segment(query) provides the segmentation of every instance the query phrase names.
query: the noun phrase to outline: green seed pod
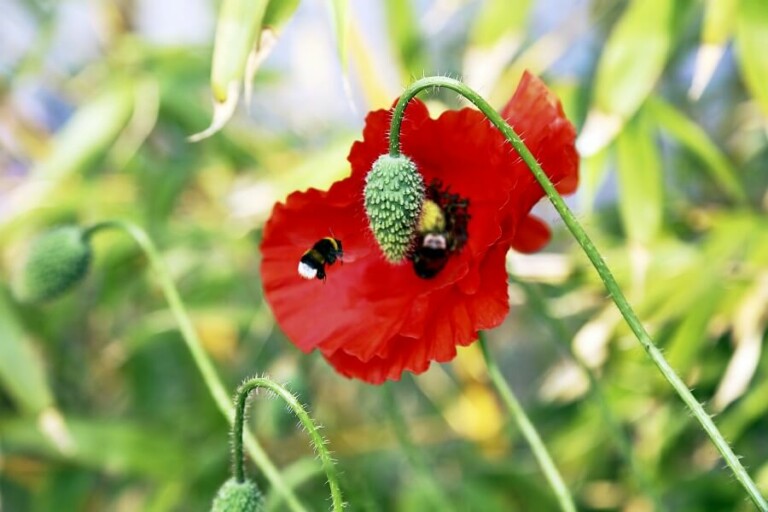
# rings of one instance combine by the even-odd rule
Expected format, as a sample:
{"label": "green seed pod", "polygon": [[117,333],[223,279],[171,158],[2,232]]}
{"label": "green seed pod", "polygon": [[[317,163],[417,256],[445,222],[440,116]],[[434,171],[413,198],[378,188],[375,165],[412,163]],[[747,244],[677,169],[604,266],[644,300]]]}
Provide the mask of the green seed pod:
{"label": "green seed pod", "polygon": [[27,302],[38,302],[52,299],[66,291],[84,278],[87,273],[91,258],[91,248],[82,229],[75,226],[67,226],[54,229],[42,235],[32,243],[20,279],[18,294],[21,299]]}
{"label": "green seed pod", "polygon": [[238,482],[235,478],[231,478],[222,485],[213,501],[211,512],[259,512],[264,511],[263,500],[256,484],[248,479],[243,482]]}
{"label": "green seed pod", "polygon": [[425,196],[425,187],[423,178],[412,161],[404,155],[395,156],[381,155],[374,164],[367,176],[364,194],[365,206],[371,229],[385,257],[392,263],[402,262],[410,249],[415,233]]}

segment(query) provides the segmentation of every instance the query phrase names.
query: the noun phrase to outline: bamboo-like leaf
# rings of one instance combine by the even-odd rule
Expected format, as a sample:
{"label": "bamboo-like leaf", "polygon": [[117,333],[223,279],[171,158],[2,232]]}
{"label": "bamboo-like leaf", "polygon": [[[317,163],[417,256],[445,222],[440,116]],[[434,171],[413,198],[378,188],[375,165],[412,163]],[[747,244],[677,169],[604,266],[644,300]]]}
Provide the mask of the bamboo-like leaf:
{"label": "bamboo-like leaf", "polygon": [[692,82],[688,95],[693,99],[698,99],[709,82],[725,50],[727,42],[733,32],[737,4],[739,0],[707,0],[705,4],[703,25],[701,35],[701,43],[697,52]]}
{"label": "bamboo-like leaf", "polygon": [[757,369],[762,349],[763,336],[765,329],[765,312],[768,307],[768,273],[764,273],[756,279],[752,289],[747,292],[739,305],[734,319],[733,336],[736,348],[723,377],[713,398],[713,405],[716,410],[722,410],[729,404],[744,394]]}
{"label": "bamboo-like leaf", "polygon": [[281,29],[292,17],[299,5],[300,1],[298,0],[269,0],[263,19],[263,27],[268,27],[277,30]]}
{"label": "bamboo-like leaf", "polygon": [[12,191],[4,205],[5,214],[0,221],[0,238],[11,222],[19,221],[24,214],[44,205],[48,195],[56,191],[64,180],[73,175],[82,172],[98,157],[104,154],[129,122],[136,99],[136,91],[132,82],[124,82],[97,95],[95,99],[79,108],[75,113],[55,136],[48,156],[36,164],[31,171],[32,178]]}
{"label": "bamboo-like leaf", "polygon": [[343,73],[345,74],[348,66],[348,39],[350,27],[349,14],[349,0],[329,0],[329,6],[331,10],[332,18],[336,35],[337,49]]}
{"label": "bamboo-like leaf", "polygon": [[515,33],[521,30],[528,19],[532,4],[531,0],[516,1],[512,9],[508,0],[487,0],[482,5],[473,23],[470,35],[470,41],[473,46],[493,46],[502,38],[509,35],[515,36]]}
{"label": "bamboo-like leaf", "polygon": [[634,0],[629,5],[612,31],[600,58],[595,81],[593,103],[579,141],[579,147],[583,155],[588,156],[595,153],[612,141],[654,88],[668,57],[675,28],[674,23],[675,3],[668,0]]}
{"label": "bamboo-like leaf", "polygon": [[[182,447],[177,439],[166,431],[155,431],[125,422],[111,423],[80,418],[69,418],[68,423],[78,450],[72,456],[76,461],[86,466],[124,475],[139,475],[161,480],[176,480],[188,473],[196,465],[190,460],[194,455],[194,451],[190,452],[189,447]],[[55,457],[59,455],[51,449],[30,421],[21,419],[0,422],[0,435],[6,445],[34,453]]]}
{"label": "bamboo-like leaf", "polygon": [[604,148],[603,150],[588,157],[582,159],[580,173],[580,182],[578,191],[580,202],[583,206],[585,214],[590,214],[594,212],[595,201],[598,191],[603,182],[608,170],[608,164],[609,148]]}
{"label": "bamboo-like leaf", "polygon": [[764,0],[740,0],[737,16],[735,39],[742,74],[750,92],[762,109],[764,116],[768,117],[768,58],[766,58],[766,50],[768,46],[768,6]]}
{"label": "bamboo-like leaf", "polygon": [[696,155],[705,165],[705,169],[710,174],[712,178],[732,200],[741,203],[746,203],[747,197],[739,178],[737,170],[709,137],[703,129],[670,104],[656,97],[651,97],[648,103],[648,111],[658,124],[678,141]]}
{"label": "bamboo-like leaf", "polygon": [[189,137],[190,141],[195,142],[211,136],[223,128],[234,113],[239,97],[241,85],[246,77],[246,67],[251,54],[256,47],[269,0],[223,0],[220,9],[217,24],[211,71],[211,86],[214,112],[212,121],[208,128]]}
{"label": "bamboo-like leaf", "polygon": [[391,106],[393,99],[397,96],[397,92],[388,88],[386,82],[363,37],[355,26],[350,28],[351,56],[357,71],[358,82],[367,105],[367,110],[387,109]]}
{"label": "bamboo-like leaf", "polygon": [[617,165],[620,200],[619,206],[623,224],[629,240],[646,245],[655,239],[661,231],[663,211],[663,174],[661,161],[654,135],[644,113],[640,112],[634,119],[627,124],[617,142]]}
{"label": "bamboo-like leaf", "polygon": [[264,15],[262,26],[258,39],[247,60],[244,81],[244,94],[246,106],[250,107],[255,74],[269,55],[277,42],[278,37],[283,27],[292,17],[299,5],[299,0],[270,0]]}
{"label": "bamboo-like leaf", "polygon": [[527,0],[515,2],[515,8],[511,9],[508,0],[489,0],[483,3],[472,25],[469,37],[469,44],[463,60],[464,77],[468,85],[482,90],[497,81],[514,56],[519,50],[525,36],[526,22],[529,16],[531,1]]}
{"label": "bamboo-like leaf", "polygon": [[722,294],[717,282],[710,282],[709,288],[699,295],[695,308],[691,308],[676,328],[666,350],[668,359],[673,368],[685,375],[695,361],[696,357],[703,347],[707,339],[707,330],[714,314],[717,310]]}
{"label": "bamboo-like leaf", "polygon": [[226,103],[231,93],[232,84],[240,84],[244,77],[247,60],[256,43],[267,7],[268,0],[223,0],[218,19],[214,47],[211,77],[211,85],[214,101],[218,103]]}
{"label": "bamboo-like leaf", "polygon": [[5,290],[0,289],[0,384],[12,398],[20,409],[29,414],[38,415],[53,406],[54,400],[47,381],[42,360],[18,321]]}
{"label": "bamboo-like leaf", "polygon": [[758,382],[754,383],[752,387],[745,395],[742,399],[728,409],[719,423],[722,433],[730,439],[735,440],[739,439],[746,429],[752,424],[764,418],[768,412],[768,402],[765,398],[768,393],[768,377],[763,376]]}
{"label": "bamboo-like leaf", "polygon": [[410,0],[389,0],[384,3],[386,10],[388,27],[391,41],[394,47],[394,51],[398,55],[401,66],[403,78],[406,83],[410,82],[414,79],[423,75],[428,68],[427,64],[423,38],[414,8]]}

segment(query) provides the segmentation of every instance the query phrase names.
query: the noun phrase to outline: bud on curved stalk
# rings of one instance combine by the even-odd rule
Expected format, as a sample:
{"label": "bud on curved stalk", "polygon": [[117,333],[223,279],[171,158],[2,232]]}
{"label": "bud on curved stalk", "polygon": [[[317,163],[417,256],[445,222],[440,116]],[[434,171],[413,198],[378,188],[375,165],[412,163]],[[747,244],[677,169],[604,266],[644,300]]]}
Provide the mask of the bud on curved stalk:
{"label": "bud on curved stalk", "polygon": [[423,179],[412,160],[403,155],[393,156],[385,154],[378,158],[367,176],[364,194],[364,203],[370,227],[386,259],[392,263],[399,263],[403,261],[410,250],[420,216],[425,197],[425,187]]}
{"label": "bud on curved stalk", "polygon": [[[243,382],[236,392],[235,397],[235,414],[231,432],[233,477],[223,487],[218,494],[222,494],[227,486],[239,486],[237,492],[239,496],[245,493],[242,486],[250,484],[245,474],[243,444],[243,436],[245,420],[245,411],[248,398],[251,392],[257,389],[263,389],[267,390],[284,401],[297,417],[308,434],[325,471],[332,498],[332,511],[337,512],[342,512],[344,505],[335,464],[327,447],[327,442],[321,435],[317,426],[296,397],[287,389],[266,377],[253,377]],[[223,511],[258,510],[262,509],[241,509],[235,508],[219,509],[215,508],[217,502],[215,499],[213,512]]]}
{"label": "bud on curved stalk", "polygon": [[27,302],[37,302],[53,299],[68,290],[82,280],[87,274],[92,256],[92,251],[86,232],[77,226],[66,226],[54,229],[42,235],[33,242],[23,268],[18,287],[18,294],[21,299]]}
{"label": "bud on curved stalk", "polygon": [[264,510],[264,505],[262,496],[256,484],[250,480],[246,480],[239,482],[234,478],[230,478],[221,486],[214,499],[212,505],[211,512],[260,512]]}

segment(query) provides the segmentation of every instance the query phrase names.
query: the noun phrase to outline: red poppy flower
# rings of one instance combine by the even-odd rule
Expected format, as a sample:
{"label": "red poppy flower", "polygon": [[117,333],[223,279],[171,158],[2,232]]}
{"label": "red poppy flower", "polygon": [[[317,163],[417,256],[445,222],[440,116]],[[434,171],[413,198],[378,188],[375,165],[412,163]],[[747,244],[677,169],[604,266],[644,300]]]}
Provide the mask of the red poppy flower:
{"label": "red poppy flower", "polygon": [[[350,153],[351,175],[323,191],[314,189],[290,194],[284,203],[277,204],[263,230],[261,274],[266,298],[286,337],[305,353],[317,348],[339,373],[373,383],[399,379],[404,369],[419,374],[427,369],[431,361],[446,362],[456,355],[456,346],[472,344],[479,331],[499,326],[509,310],[504,256],[510,247],[526,253],[540,249],[549,239],[548,226],[528,213],[544,193],[528,169],[502,136],[479,111],[467,108],[431,118],[424,104],[414,99],[406,110],[401,132],[401,151],[415,163],[427,186],[427,198],[441,220],[438,232],[419,232],[409,259],[399,265],[386,261],[370,230],[363,203],[365,177],[378,157],[387,152],[391,110],[373,111],[367,116],[362,141],[355,142]],[[573,193],[577,184],[578,160],[574,144],[575,134],[558,101],[539,79],[527,73],[501,114],[516,129],[561,193]]]}

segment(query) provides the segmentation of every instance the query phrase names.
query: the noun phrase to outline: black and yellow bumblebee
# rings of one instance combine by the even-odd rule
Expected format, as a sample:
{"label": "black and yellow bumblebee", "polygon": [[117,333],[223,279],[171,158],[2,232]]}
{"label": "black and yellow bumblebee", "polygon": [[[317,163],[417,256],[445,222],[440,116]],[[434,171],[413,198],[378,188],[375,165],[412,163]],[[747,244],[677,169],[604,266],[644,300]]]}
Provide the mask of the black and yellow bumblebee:
{"label": "black and yellow bumblebee", "polygon": [[298,274],[303,278],[308,279],[312,279],[316,278],[322,280],[326,278],[325,266],[334,264],[338,260],[342,261],[343,255],[342,242],[334,237],[325,237],[314,243],[314,245],[301,256],[298,266]]}
{"label": "black and yellow bumblebee", "polygon": [[468,209],[469,201],[449,192],[439,181],[433,181],[427,189],[426,199],[423,205],[412,250],[409,256],[412,262],[414,270],[418,277],[428,279],[435,277],[446,265],[451,255],[462,248],[467,240],[467,227],[469,219]]}

